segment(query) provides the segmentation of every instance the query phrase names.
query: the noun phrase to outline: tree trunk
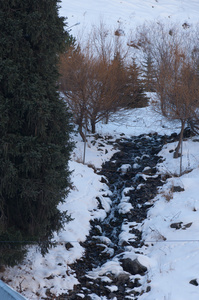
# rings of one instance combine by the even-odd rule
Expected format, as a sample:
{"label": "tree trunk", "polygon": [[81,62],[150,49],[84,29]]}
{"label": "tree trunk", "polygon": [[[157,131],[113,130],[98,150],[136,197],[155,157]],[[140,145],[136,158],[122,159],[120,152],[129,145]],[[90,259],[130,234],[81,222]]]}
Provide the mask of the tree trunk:
{"label": "tree trunk", "polygon": [[95,120],[91,120],[91,130],[92,134],[95,134],[96,130],[96,125]]}
{"label": "tree trunk", "polygon": [[176,158],[180,157],[179,156],[179,153],[180,147],[182,143],[184,130],[186,121],[185,120],[181,120],[181,130],[179,138],[179,141],[174,153],[173,157]]}
{"label": "tree trunk", "polygon": [[105,116],[105,124],[108,124],[109,120],[109,116],[108,112]]}
{"label": "tree trunk", "polygon": [[86,143],[86,137],[84,133],[83,132],[83,126],[81,125],[79,125],[78,130],[81,137],[84,143],[85,141]]}

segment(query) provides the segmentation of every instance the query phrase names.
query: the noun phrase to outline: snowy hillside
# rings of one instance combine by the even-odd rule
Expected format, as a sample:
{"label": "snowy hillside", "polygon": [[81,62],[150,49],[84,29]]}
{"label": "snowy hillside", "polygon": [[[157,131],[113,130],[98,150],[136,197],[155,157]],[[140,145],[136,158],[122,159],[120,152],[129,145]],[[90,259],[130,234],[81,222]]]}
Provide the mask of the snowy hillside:
{"label": "snowy hillside", "polygon": [[[68,27],[72,26],[71,31],[74,36],[77,36],[89,30],[92,25],[98,25],[101,19],[106,24],[112,28],[122,28],[127,35],[137,25],[139,25],[146,21],[159,20],[176,22],[181,25],[185,23],[190,24],[194,24],[198,22],[199,2],[196,0],[138,0],[88,0],[84,1],[78,0],[71,1],[63,0],[61,4],[60,15],[64,16],[68,18]],[[80,24],[76,26],[72,25]]]}

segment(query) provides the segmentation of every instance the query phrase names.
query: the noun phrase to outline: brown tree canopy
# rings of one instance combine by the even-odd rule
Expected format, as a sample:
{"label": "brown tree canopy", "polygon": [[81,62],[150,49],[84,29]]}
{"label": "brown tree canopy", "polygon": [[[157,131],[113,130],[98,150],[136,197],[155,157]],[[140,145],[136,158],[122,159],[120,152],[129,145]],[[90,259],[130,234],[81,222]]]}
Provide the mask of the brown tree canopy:
{"label": "brown tree canopy", "polygon": [[[78,46],[76,50],[72,47],[67,52],[60,57],[60,72],[61,76],[60,81],[60,88],[64,95],[69,106],[73,113],[75,122],[79,128],[79,132],[84,141],[85,139],[83,128],[91,128],[92,133],[95,133],[95,124],[105,118],[107,119],[110,114],[122,107],[126,107],[130,104],[140,101],[139,81],[137,79],[139,73],[134,64],[128,69],[119,50],[111,60],[109,56],[103,55],[94,55],[90,49],[82,50]],[[147,100],[148,99],[143,96],[146,105]]]}
{"label": "brown tree canopy", "polygon": [[72,47],[68,52],[61,56],[60,63],[60,71],[61,75],[60,82],[60,88],[66,97],[68,104],[74,115],[75,122],[78,124],[80,132],[83,138],[82,132],[83,126],[87,126],[91,125],[92,129],[92,132],[95,132],[95,124],[104,118],[106,114],[115,110],[120,105],[122,100],[120,92],[125,80],[125,75],[121,67],[119,69],[119,64],[115,60],[111,65],[106,61],[100,59],[83,53],[80,49],[74,50]]}

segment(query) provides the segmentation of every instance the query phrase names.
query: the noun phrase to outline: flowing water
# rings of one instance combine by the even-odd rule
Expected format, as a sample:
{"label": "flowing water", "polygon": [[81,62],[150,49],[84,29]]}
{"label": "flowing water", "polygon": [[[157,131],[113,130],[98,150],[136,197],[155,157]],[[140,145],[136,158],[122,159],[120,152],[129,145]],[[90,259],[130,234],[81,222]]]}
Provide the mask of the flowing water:
{"label": "flowing water", "polygon": [[[150,285],[143,289],[140,278],[146,274],[147,270],[146,267],[129,264],[129,260],[124,260],[124,252],[133,250],[136,253],[140,253],[144,243],[142,239],[142,233],[138,225],[142,223],[147,216],[147,211],[153,204],[151,200],[157,195],[157,188],[163,184],[160,174],[157,173],[156,166],[158,162],[162,159],[158,154],[164,144],[175,140],[175,135],[168,137],[155,134],[150,134],[129,138],[131,139],[121,138],[115,142],[119,151],[113,155],[110,161],[106,162],[99,173],[106,182],[112,193],[111,197],[111,208],[104,220],[95,220],[91,222],[91,227],[90,234],[82,245],[85,249],[85,256],[69,267],[75,271],[79,284],[66,294],[59,297],[57,299],[64,299],[109,300],[139,299],[140,293],[150,292]],[[116,261],[120,264],[124,271],[117,275],[109,269],[106,274],[95,277],[89,276],[93,270],[99,270],[106,262]],[[99,203],[99,208],[104,208],[101,199],[97,199]]]}

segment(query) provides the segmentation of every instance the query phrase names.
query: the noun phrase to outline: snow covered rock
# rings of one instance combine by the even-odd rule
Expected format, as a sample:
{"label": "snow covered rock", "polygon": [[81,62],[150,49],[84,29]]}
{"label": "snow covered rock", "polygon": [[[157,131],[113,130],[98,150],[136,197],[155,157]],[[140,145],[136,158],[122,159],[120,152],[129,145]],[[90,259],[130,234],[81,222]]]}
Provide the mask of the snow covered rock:
{"label": "snow covered rock", "polygon": [[140,274],[140,275],[144,275],[144,274],[147,270],[147,268],[139,262],[137,258],[133,260],[132,260],[129,258],[125,258],[121,260],[123,269],[124,269],[124,271],[128,272],[133,275]]}

